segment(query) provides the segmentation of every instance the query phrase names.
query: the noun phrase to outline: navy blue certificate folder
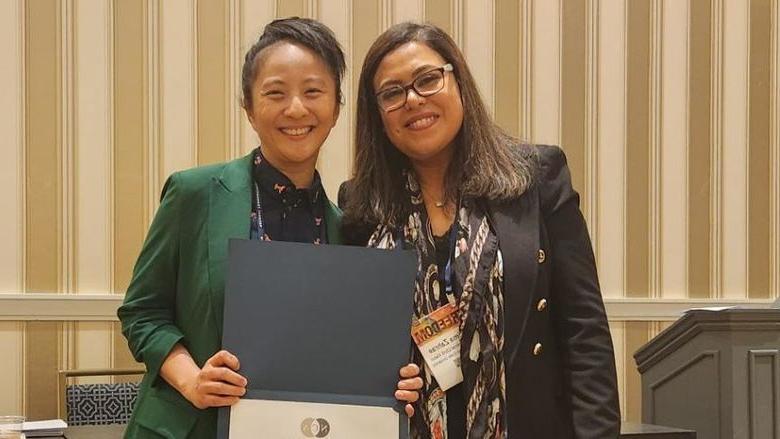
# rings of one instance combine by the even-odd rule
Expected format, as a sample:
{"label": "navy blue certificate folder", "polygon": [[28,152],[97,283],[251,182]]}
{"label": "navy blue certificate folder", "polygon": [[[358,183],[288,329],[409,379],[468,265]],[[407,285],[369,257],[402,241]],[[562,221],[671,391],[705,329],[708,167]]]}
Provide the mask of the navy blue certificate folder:
{"label": "navy blue certificate folder", "polygon": [[[417,262],[414,251],[393,251],[344,246],[230,239],[224,305],[223,348],[238,356],[241,365],[240,372],[248,381],[246,398],[254,399],[394,407],[400,407],[393,395],[399,379],[399,368],[409,362],[411,345],[412,294]],[[228,438],[229,409],[220,409],[219,438]],[[398,421],[406,425],[406,416],[401,411]]]}

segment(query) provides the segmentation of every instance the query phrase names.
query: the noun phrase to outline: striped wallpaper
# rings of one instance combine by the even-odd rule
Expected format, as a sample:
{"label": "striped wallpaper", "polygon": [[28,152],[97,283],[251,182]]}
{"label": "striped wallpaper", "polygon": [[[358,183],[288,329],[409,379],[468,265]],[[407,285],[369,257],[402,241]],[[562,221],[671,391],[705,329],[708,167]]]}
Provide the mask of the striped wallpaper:
{"label": "striped wallpaper", "polygon": [[[346,106],[321,155],[320,168],[329,194],[349,175],[356,85],[362,59],[372,41],[386,26],[405,20],[428,20],[445,28],[463,48],[489,109],[506,131],[532,142],[561,144],[567,153],[593,239],[605,297],[646,297],[659,301],[684,298],[753,299],[777,297],[780,289],[780,46],[778,0],[136,0],[9,0],[0,2],[0,98],[0,193],[6,213],[0,217],[0,293],[123,293],[165,177],[175,170],[236,157],[249,151],[257,142],[239,107],[242,56],[267,21],[290,14],[318,18],[333,28],[346,50],[349,68],[344,85]],[[0,329],[0,414],[25,413],[31,420],[56,416],[55,373],[59,368],[122,367],[133,364],[116,322],[2,322]],[[640,387],[631,353],[669,323],[612,321],[625,419],[640,420]]]}

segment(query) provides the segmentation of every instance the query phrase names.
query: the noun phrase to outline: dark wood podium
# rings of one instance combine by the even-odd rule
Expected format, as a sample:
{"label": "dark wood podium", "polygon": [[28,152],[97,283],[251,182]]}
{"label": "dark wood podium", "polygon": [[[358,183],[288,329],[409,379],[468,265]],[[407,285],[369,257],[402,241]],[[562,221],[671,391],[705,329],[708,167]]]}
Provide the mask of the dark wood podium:
{"label": "dark wood podium", "polygon": [[642,381],[642,419],[644,423],[686,428],[696,431],[698,439],[780,439],[780,309],[750,309],[734,308],[717,311],[703,310],[688,311],[684,316],[637,351],[634,355]]}

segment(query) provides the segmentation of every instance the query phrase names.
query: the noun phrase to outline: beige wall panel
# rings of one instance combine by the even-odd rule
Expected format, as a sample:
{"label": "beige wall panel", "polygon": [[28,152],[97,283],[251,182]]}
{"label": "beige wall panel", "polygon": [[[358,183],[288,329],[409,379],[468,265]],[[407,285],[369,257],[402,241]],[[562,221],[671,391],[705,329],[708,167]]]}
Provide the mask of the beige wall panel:
{"label": "beige wall panel", "polygon": [[424,14],[425,20],[445,30],[449,35],[453,36],[452,10],[454,6],[452,0],[425,0],[425,7]]}
{"label": "beige wall panel", "polygon": [[647,297],[650,292],[650,241],[650,198],[650,101],[650,60],[651,0],[636,0],[627,3],[626,15],[627,19],[627,145],[627,180],[626,197],[627,201],[626,230],[626,246],[628,250],[626,279],[627,295],[633,297]]}
{"label": "beige wall panel", "polygon": [[305,16],[307,7],[307,0],[276,0],[277,5],[276,8],[278,18],[281,18],[293,16]]}
{"label": "beige wall panel", "polygon": [[710,186],[712,193],[710,200],[710,216],[712,224],[709,231],[710,265],[710,286],[709,297],[718,298],[722,296],[722,219],[723,181],[722,177],[723,161],[723,107],[724,101],[723,97],[724,85],[723,79],[724,67],[724,31],[725,27],[724,0],[712,0],[711,31],[711,50],[712,68],[710,73],[711,77],[711,109],[710,118],[711,122],[710,167]]}
{"label": "beige wall panel", "polygon": [[3,390],[3,396],[0,400],[0,413],[8,415],[13,414],[22,414],[24,409],[23,391],[24,363],[23,355],[24,351],[24,324],[17,322],[0,322],[0,350],[5,353],[0,357],[0,386]]}
{"label": "beige wall panel", "polygon": [[[351,172],[351,165],[353,153],[352,144],[353,129],[352,116],[355,106],[355,96],[351,87],[353,75],[358,74],[349,67],[343,77],[341,87],[344,104],[341,108],[338,121],[323,146],[320,152],[318,167],[326,192],[331,200],[336,201],[339,185],[348,178]],[[352,0],[321,0],[320,7],[320,20],[333,30],[344,51],[347,63],[351,59],[352,35],[352,21],[351,8]]]}
{"label": "beige wall panel", "polygon": [[622,414],[622,420],[630,422],[641,422],[641,379],[637,369],[633,354],[650,339],[650,322],[625,322],[625,339],[624,356],[625,366],[625,378],[623,390],[625,401],[625,408]]}
{"label": "beige wall panel", "polygon": [[24,74],[24,48],[23,44],[25,8],[20,0],[0,2],[0,59],[4,60],[5,67],[0,70],[0,100],[4,103],[0,108],[0,132],[5,133],[0,152],[0,185],[3,203],[7,208],[8,214],[0,216],[0,240],[3,244],[0,248],[0,292],[21,292],[24,284],[24,177],[24,90],[23,86]]}
{"label": "beige wall panel", "polygon": [[62,112],[60,93],[60,41],[59,37],[60,23],[60,10],[56,1],[26,2],[25,22],[26,62],[26,113],[36,117],[26,117],[26,189],[26,271],[25,290],[33,292],[57,292],[60,288],[60,272],[61,268],[60,253],[62,232],[58,214],[62,205],[60,172],[61,154],[60,117]]}
{"label": "beige wall panel", "polygon": [[228,113],[227,124],[227,140],[230,159],[243,156],[242,133],[242,121],[245,117],[241,104],[241,76],[244,54],[242,50],[242,39],[241,0],[227,0],[227,61],[224,68],[227,80],[226,105]]}
{"label": "beige wall panel", "polygon": [[144,216],[147,225],[151,224],[155,212],[159,204],[159,195],[166,177],[162,169],[163,153],[161,145],[161,129],[160,122],[161,102],[160,89],[161,85],[160,58],[161,3],[154,1],[147,1],[145,10],[146,28],[146,33],[144,41],[146,66],[145,70],[146,76],[144,85],[146,89],[145,102],[147,111],[146,115],[146,132],[147,140],[145,153],[146,169],[145,189],[146,205]]}
{"label": "beige wall panel", "polygon": [[[112,367],[112,349],[113,345],[112,332],[112,323],[106,322],[76,322],[74,326],[76,338],[75,347],[75,355],[76,359],[74,367],[78,369],[101,368],[108,368]],[[88,383],[92,382],[96,383],[105,382],[105,378],[95,378],[82,380],[78,382]]]}
{"label": "beige wall panel", "polygon": [[60,188],[60,202],[57,221],[60,225],[61,238],[58,250],[60,254],[60,291],[64,293],[73,293],[75,286],[76,270],[74,266],[75,260],[75,246],[77,242],[75,219],[76,175],[75,155],[74,92],[75,81],[74,74],[74,2],[71,0],[59,1],[60,28],[59,35],[60,57],[59,61],[60,75],[60,91],[61,113],[59,117],[59,135],[61,140],[59,168]]}
{"label": "beige wall panel", "polygon": [[730,2],[725,2],[723,78],[723,134],[722,169],[723,195],[722,238],[723,253],[722,276],[722,293],[725,298],[745,298],[747,291],[747,154],[748,56],[748,19],[748,2]]}
{"label": "beige wall panel", "polygon": [[228,122],[230,109],[227,108],[227,80],[225,66],[230,60],[228,54],[227,15],[227,6],[225,2],[199,1],[197,5],[197,50],[196,55],[197,77],[198,165],[226,161],[230,155],[230,147],[228,143]]}
{"label": "beige wall panel", "polygon": [[[76,168],[75,257],[75,292],[102,293],[111,291],[113,262],[112,235],[112,128],[111,75],[112,13],[110,3],[102,0],[79,0],[75,5],[74,15],[75,95],[75,156]],[[75,330],[67,335],[75,341],[73,345],[74,367],[109,367],[112,348],[110,324],[100,323],[72,324]]]}
{"label": "beige wall panel", "polygon": [[660,294],[666,298],[685,298],[687,289],[687,241],[686,237],[687,175],[687,146],[688,58],[687,53],[688,43],[688,2],[676,0],[664,0],[662,4],[663,14],[662,18],[661,65],[661,96],[662,126],[660,152],[661,157],[660,170],[661,177],[660,186],[661,199],[660,214],[660,247],[661,251],[660,280]]}
{"label": "beige wall panel", "polygon": [[147,172],[146,168],[147,130],[146,116],[147,112],[145,94],[146,60],[144,38],[146,30],[146,9],[143,2],[114,2],[114,40],[113,55],[114,119],[114,222],[114,292],[123,292],[126,288],[147,227],[145,215],[146,205]]}
{"label": "beige wall panel", "polygon": [[533,136],[530,140],[535,143],[554,144],[560,144],[560,38],[560,0],[534,0],[533,7],[533,68],[532,81],[533,85],[532,112],[532,130]]}
{"label": "beige wall panel", "polygon": [[771,0],[750,0],[750,20],[749,73],[750,81],[749,104],[749,153],[748,188],[749,192],[748,219],[749,252],[748,257],[748,290],[750,298],[765,298],[770,297],[770,213],[771,176],[770,165],[770,74],[771,52]]}
{"label": "beige wall panel", "polygon": [[519,112],[520,104],[519,100],[521,80],[520,75],[521,71],[520,60],[520,30],[518,24],[520,17],[520,3],[516,0],[495,0],[495,40],[496,66],[494,74],[497,93],[495,97],[496,104],[495,117],[496,122],[505,130],[513,136],[519,136]]}
{"label": "beige wall panel", "polygon": [[[240,77],[244,59],[246,53],[257,40],[262,33],[264,26],[275,18],[275,11],[276,1],[269,1],[241,0],[241,25],[240,62],[238,68],[238,75]],[[256,135],[242,110],[241,115],[241,150],[242,154],[247,154],[258,145],[258,140]],[[241,94],[240,88],[237,100],[240,102]]]}
{"label": "beige wall panel", "polygon": [[615,358],[617,381],[619,394],[621,413],[625,413],[625,379],[627,366],[630,368],[636,366],[626,363],[625,344],[625,330],[626,322],[612,321],[609,325],[612,338]]}
{"label": "beige wall panel", "polygon": [[660,246],[661,242],[660,231],[661,161],[662,85],[662,41],[663,25],[662,0],[651,0],[650,5],[650,18],[649,29],[650,33],[649,74],[649,101],[648,172],[648,251],[648,297],[661,297],[660,287],[661,261]]}
{"label": "beige wall panel", "polygon": [[197,128],[196,107],[195,32],[196,28],[195,13],[195,0],[170,0],[161,3],[160,48],[161,78],[161,121],[162,155],[161,172],[165,177],[176,171],[195,166],[197,162]]}
{"label": "beige wall panel", "polygon": [[560,144],[566,152],[574,189],[581,194],[581,207],[586,213],[589,207],[587,204],[586,171],[585,167],[586,145],[586,116],[588,89],[587,75],[588,55],[587,21],[588,17],[588,2],[584,0],[576,1],[562,1],[561,6],[561,139]]}
{"label": "beige wall panel", "polygon": [[[358,84],[363,61],[368,50],[375,39],[382,31],[382,0],[360,0],[352,2],[351,18],[351,30],[352,34],[351,43],[351,57],[346,60],[348,70],[352,69],[351,78],[352,93],[353,100],[357,100]],[[350,117],[350,126],[354,127],[355,115],[353,111],[348,114],[343,114],[342,117],[346,116]],[[350,86],[350,83],[345,83],[344,87]]]}
{"label": "beige wall panel", "polygon": [[40,420],[57,418],[57,374],[60,364],[60,337],[62,329],[62,323],[54,322],[27,322],[26,327],[24,352],[25,380],[24,392],[25,398],[25,414],[28,420]]}
{"label": "beige wall panel", "polygon": [[413,21],[420,22],[425,21],[425,0],[393,0],[393,24],[397,23],[401,23],[405,21]]}
{"label": "beige wall panel", "polygon": [[771,236],[771,247],[772,251],[770,262],[772,282],[771,287],[776,297],[780,297],[780,32],[778,32],[780,25],[780,2],[774,0],[772,14],[773,25],[772,30],[772,71],[771,75],[772,95],[770,118],[771,136],[770,154],[771,170],[771,184],[770,188],[771,194],[770,200],[771,208],[770,218],[772,231]]}
{"label": "beige wall panel", "polygon": [[495,48],[494,33],[486,30],[493,28],[494,20],[494,1],[486,2],[482,0],[464,0],[463,10],[464,14],[464,35],[462,48],[470,69],[477,83],[480,92],[490,114],[494,114],[495,104],[494,73],[495,69]]}
{"label": "beige wall panel", "polygon": [[133,358],[128,346],[127,341],[121,333],[121,324],[118,322],[111,323],[111,333],[113,346],[112,359],[112,367],[119,368],[132,368],[140,366]]}
{"label": "beige wall panel", "polygon": [[533,17],[533,6],[534,0],[522,0],[518,2],[519,13],[517,26],[519,39],[518,46],[519,54],[518,115],[518,135],[522,141],[530,142],[533,137],[532,127],[533,117],[532,109],[533,89],[532,79],[533,75],[533,30],[534,26]]}
{"label": "beige wall panel", "polygon": [[625,31],[625,2],[621,0],[601,0],[599,7],[600,30],[599,34],[598,137],[598,180],[603,183],[598,186],[598,219],[597,241],[595,245],[598,249],[597,258],[602,292],[605,297],[622,297],[625,292],[625,263],[626,259],[625,236],[626,193],[625,189],[626,173],[625,163],[626,153],[625,104],[626,100]]}
{"label": "beige wall panel", "polygon": [[75,157],[77,173],[76,180],[76,267],[76,292],[104,293],[111,290],[112,258],[112,217],[112,182],[111,57],[111,27],[112,21],[110,3],[103,0],[79,0],[75,5],[75,76],[76,84],[75,107]]}
{"label": "beige wall panel", "polygon": [[[149,181],[147,177],[148,123],[147,91],[145,82],[147,78],[147,49],[146,42],[147,10],[144,2],[114,2],[114,145],[114,168],[115,182],[114,225],[115,237],[114,292],[121,293],[125,291],[148,226],[145,210],[148,204],[147,195]],[[113,366],[118,367],[126,366],[126,343],[115,326],[113,333]]]}
{"label": "beige wall panel", "polygon": [[398,23],[406,21],[413,21],[420,22],[425,20],[425,0],[393,0],[393,13],[392,15],[393,23]]}
{"label": "beige wall panel", "polygon": [[[114,292],[124,293],[148,226],[146,214],[148,186],[149,182],[147,178],[148,118],[146,79],[147,81],[147,53],[146,40],[147,12],[146,5],[141,2],[114,2],[114,43],[113,47],[114,71],[114,192]],[[112,349],[113,367],[127,366],[127,345],[115,327],[112,332]]]}
{"label": "beige wall panel", "polygon": [[583,199],[581,203],[584,216],[591,234],[591,239],[596,242],[593,250],[598,254],[598,188],[600,184],[598,171],[599,143],[598,139],[599,117],[598,111],[599,87],[600,48],[599,35],[601,31],[599,15],[600,15],[599,0],[588,0],[586,4],[586,64],[585,68],[586,90],[584,126],[584,139],[582,173],[583,185],[580,193]]}
{"label": "beige wall panel", "polygon": [[688,297],[705,298],[710,295],[710,230],[711,226],[710,207],[711,186],[710,182],[711,144],[711,129],[710,113],[711,109],[712,31],[711,27],[712,11],[710,0],[691,0],[690,6],[689,55],[689,102],[688,195]]}

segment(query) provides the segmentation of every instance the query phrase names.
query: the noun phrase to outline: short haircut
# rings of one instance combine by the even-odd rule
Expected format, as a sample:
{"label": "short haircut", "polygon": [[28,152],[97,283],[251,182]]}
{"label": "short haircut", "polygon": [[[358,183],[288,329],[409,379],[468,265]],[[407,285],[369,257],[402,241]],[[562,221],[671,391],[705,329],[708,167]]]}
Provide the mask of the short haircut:
{"label": "short haircut", "polygon": [[331,73],[335,82],[337,102],[342,103],[341,83],[346,67],[343,51],[334,34],[329,28],[320,22],[312,19],[295,17],[274,20],[265,27],[257,42],[246,52],[242,73],[242,106],[246,109],[252,109],[252,87],[258,71],[257,58],[262,50],[275,44],[284,41],[303,46],[313,51],[324,61]]}

